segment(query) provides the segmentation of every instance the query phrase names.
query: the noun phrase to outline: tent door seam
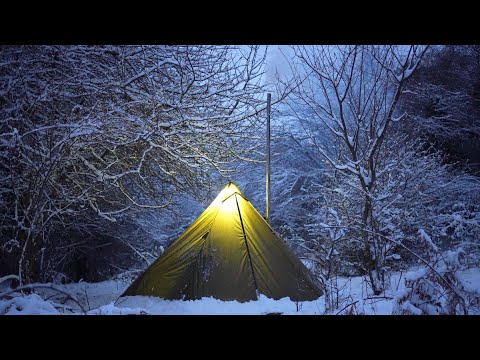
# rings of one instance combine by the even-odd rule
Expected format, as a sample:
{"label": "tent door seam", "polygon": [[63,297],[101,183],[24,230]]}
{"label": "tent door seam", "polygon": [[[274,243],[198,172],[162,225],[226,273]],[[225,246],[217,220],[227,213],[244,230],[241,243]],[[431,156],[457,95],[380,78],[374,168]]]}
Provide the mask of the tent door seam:
{"label": "tent door seam", "polygon": [[246,249],[252,274],[253,280],[254,280],[255,292],[259,291],[257,284],[252,261],[250,252],[248,244],[246,237],[246,233],[244,227],[243,221],[236,194],[235,195],[235,199],[238,211],[241,224],[242,228],[243,235],[246,246]]}

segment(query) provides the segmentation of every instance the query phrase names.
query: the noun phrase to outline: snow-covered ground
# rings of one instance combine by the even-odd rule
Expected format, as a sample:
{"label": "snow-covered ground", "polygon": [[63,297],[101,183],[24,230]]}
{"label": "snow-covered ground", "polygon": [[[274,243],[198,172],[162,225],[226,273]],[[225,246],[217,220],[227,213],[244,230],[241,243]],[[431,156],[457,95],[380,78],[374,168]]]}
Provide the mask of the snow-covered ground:
{"label": "snow-covered ground", "polygon": [[[89,315],[134,314],[178,314],[182,315],[207,314],[215,314],[236,315],[251,314],[320,315],[325,313],[325,300],[324,296],[314,301],[297,303],[285,298],[276,301],[262,296],[256,301],[241,303],[234,301],[225,302],[211,298],[205,298],[193,301],[169,301],[158,298],[141,296],[118,298],[131,282],[126,280],[111,280],[97,283],[78,283],[56,286],[74,296]],[[332,314],[365,314],[370,315],[379,314],[384,315],[391,314],[394,303],[395,294],[401,291],[404,287],[403,274],[397,273],[392,276],[389,288],[384,295],[377,297],[370,293],[365,278],[360,277],[346,278],[340,278],[337,283],[340,290],[339,307]],[[82,314],[80,306],[63,294],[52,290],[43,288],[25,296],[15,293],[0,300],[0,314]],[[465,286],[480,293],[480,269],[471,269],[463,274],[463,282]],[[0,289],[0,294],[8,289],[3,285]]]}

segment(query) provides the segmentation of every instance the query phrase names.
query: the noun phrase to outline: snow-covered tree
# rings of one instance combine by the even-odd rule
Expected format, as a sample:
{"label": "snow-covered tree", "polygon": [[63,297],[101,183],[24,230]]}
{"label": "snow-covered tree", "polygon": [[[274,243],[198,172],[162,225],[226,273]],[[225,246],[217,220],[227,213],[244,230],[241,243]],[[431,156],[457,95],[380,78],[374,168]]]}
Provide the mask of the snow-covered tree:
{"label": "snow-covered tree", "polygon": [[408,126],[405,130],[416,137],[421,137],[428,146],[432,146],[443,154],[445,162],[455,164],[460,168],[465,168],[471,173],[480,173],[480,108],[479,104],[480,94],[480,46],[435,46],[426,55],[421,69],[413,75],[404,95],[401,106],[408,114]]}
{"label": "snow-covered tree", "polygon": [[296,73],[297,87],[295,95],[310,111],[310,122],[317,121],[333,141],[323,142],[326,137],[309,129],[305,129],[311,144],[322,158],[334,171],[348,189],[350,201],[358,205],[352,214],[354,223],[360,230],[356,241],[362,244],[361,263],[364,271],[368,274],[371,286],[375,294],[379,294],[384,286],[385,263],[391,246],[384,239],[383,231],[390,229],[388,224],[379,222],[379,214],[383,209],[380,203],[393,194],[386,192],[385,186],[391,179],[390,174],[395,165],[384,159],[387,135],[392,123],[399,121],[404,116],[396,112],[400,97],[407,81],[417,68],[427,47],[422,46],[303,46],[294,48],[296,57],[300,66]]}
{"label": "snow-covered tree", "polygon": [[105,230],[106,224],[125,219],[140,210],[167,208],[174,192],[183,191],[199,196],[199,186],[206,185],[212,169],[221,173],[227,172],[229,161],[254,156],[257,118],[262,106],[262,79],[264,55],[255,47],[205,46],[3,46],[0,50],[0,169],[1,183],[0,202],[2,217],[0,221],[2,262],[9,271],[15,270],[23,281],[40,277],[45,250],[56,246],[50,234],[75,233],[92,233],[93,229]]}

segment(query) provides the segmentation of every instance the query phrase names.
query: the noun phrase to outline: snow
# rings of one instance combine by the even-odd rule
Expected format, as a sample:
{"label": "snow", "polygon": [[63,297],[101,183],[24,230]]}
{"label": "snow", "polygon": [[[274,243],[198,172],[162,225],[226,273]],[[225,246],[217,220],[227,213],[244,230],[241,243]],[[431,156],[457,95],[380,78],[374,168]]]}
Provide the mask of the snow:
{"label": "snow", "polygon": [[38,294],[30,294],[23,297],[15,297],[9,300],[5,301],[0,301],[0,314],[11,315],[55,315],[60,314],[51,303],[42,299]]}
{"label": "snow", "polygon": [[354,144],[354,138],[352,136],[348,136],[347,139],[348,139],[348,143],[352,148]]}
{"label": "snow", "polygon": [[109,303],[109,304],[102,306],[97,309],[92,310],[87,312],[87,315],[141,315],[150,314],[144,310],[146,309],[138,308],[120,308],[115,306],[114,303]]}
{"label": "snow", "polygon": [[[236,301],[223,301],[209,297],[198,300],[183,301],[179,300],[166,300],[155,297],[136,296],[119,298],[131,281],[117,280],[110,280],[97,283],[76,283],[56,286],[73,295],[80,301],[87,311],[87,315],[131,315],[135,314],[170,315],[262,315],[271,314],[294,315],[320,315],[325,314],[325,296],[313,301],[297,302],[292,301],[288,298],[273,300],[261,294],[258,300],[241,303]],[[354,314],[392,314],[394,292],[375,298],[368,288],[364,277],[354,277],[352,278],[338,278],[341,290],[341,300],[337,309],[333,310],[332,314],[343,314],[352,309]],[[42,288],[36,290],[35,294],[22,297],[17,293],[13,299],[0,299],[0,314],[82,314],[78,306],[72,300],[65,301],[65,295]],[[392,284],[396,287],[403,286],[398,274],[394,274]],[[19,306],[23,310],[16,310]]]}
{"label": "snow", "polygon": [[415,315],[421,315],[423,314],[422,310],[414,306],[411,302],[407,300],[402,305],[402,309],[407,311]]}
{"label": "snow", "polygon": [[466,290],[470,292],[475,293],[480,295],[480,268],[473,268],[463,271],[459,271],[456,277],[461,283],[465,289]]}
{"label": "snow", "polygon": [[[120,281],[107,281],[99,283],[81,283],[64,285],[63,289],[78,298],[87,309],[87,315],[131,315],[135,314],[170,315],[197,315],[201,314],[216,315],[257,315],[274,313],[289,314],[322,314],[324,307],[323,298],[307,302],[300,302],[297,309],[297,304],[288,298],[274,300],[261,295],[258,300],[242,303],[235,301],[223,301],[212,298],[203,298],[199,300],[184,301],[180,300],[166,300],[155,297],[136,296],[118,298],[130,283]],[[48,298],[53,294],[46,289],[39,289],[37,294],[32,294],[23,297],[19,296],[9,300],[0,300],[0,314],[81,314],[77,306],[72,302],[59,311],[53,306],[51,302],[42,300],[42,298]],[[51,301],[58,305],[61,301],[54,296]]]}
{"label": "snow", "polygon": [[427,269],[423,267],[422,267],[417,270],[407,272],[405,275],[405,279],[408,281],[415,281],[425,276],[427,272]]}
{"label": "snow", "polygon": [[399,83],[400,82],[406,79],[411,76],[411,75],[415,70],[418,64],[418,62],[413,66],[412,66],[399,74],[400,75],[396,75],[396,79]]}
{"label": "snow", "polygon": [[360,167],[360,171],[359,173],[361,177],[362,177],[364,182],[367,187],[369,186],[372,180],[371,176],[370,175],[368,170],[361,166]]}
{"label": "snow", "polygon": [[401,255],[399,254],[390,254],[392,255],[388,255],[386,258],[387,260],[391,259],[395,260],[399,260],[401,259]]}
{"label": "snow", "polygon": [[[123,280],[124,279],[92,283],[82,282],[55,286],[76,297],[85,309],[87,315],[264,315],[271,314],[294,315],[322,315],[326,313],[325,296],[313,301],[295,302],[287,298],[273,300],[261,294],[258,300],[241,303],[236,301],[223,301],[209,297],[198,300],[166,300],[155,297],[138,296],[120,297],[133,279]],[[371,293],[366,277],[338,277],[338,286],[340,293],[338,307],[328,314],[340,314],[391,315],[399,299],[406,297],[411,289],[405,287],[405,280],[412,281],[424,275],[426,271],[424,267],[417,267],[406,273],[393,273],[385,292],[377,297]],[[68,300],[64,294],[40,287],[29,295],[23,296],[19,293],[10,294],[11,298],[0,299],[0,314],[19,315],[58,315],[83,314],[76,302]],[[466,290],[480,294],[480,268],[473,268],[468,270],[458,271],[456,275]],[[416,314],[422,311],[406,300],[401,306],[403,310]],[[6,281],[1,285],[5,287]]]}
{"label": "snow", "polygon": [[438,247],[434,244],[430,237],[424,230],[425,229],[419,229],[418,232],[419,236],[435,251],[438,251]]}
{"label": "snow", "polygon": [[[159,298],[138,296],[134,297],[118,298],[134,279],[130,278],[126,280],[112,280],[95,283],[75,283],[56,286],[75,296],[86,310],[88,315],[168,314],[183,314],[187,315],[200,314],[255,314],[259,315],[273,313],[296,315],[314,315],[325,314],[325,296],[313,301],[296,303],[287,298],[275,300],[260,296],[259,300],[242,303],[231,301],[224,302],[213,298],[205,298],[193,301],[165,300]],[[395,303],[395,297],[404,287],[405,274],[394,273],[390,281],[389,287],[384,294],[375,297],[369,288],[365,277],[339,278],[340,300],[336,309],[332,310],[331,314],[344,314],[348,313],[373,315],[378,314],[386,315],[391,314]],[[34,309],[60,314],[82,314],[77,304],[70,300],[66,300],[65,295],[44,289],[36,289],[36,297],[23,297],[24,302],[34,301],[33,305],[25,308],[17,314],[40,313]],[[465,275],[464,279],[480,289],[480,273],[471,273]],[[6,305],[10,299],[0,299],[0,314],[5,313]],[[44,299],[48,299],[47,304],[41,305],[38,295]],[[406,278],[414,278],[410,272]],[[9,314],[14,310],[10,309]]]}
{"label": "snow", "polygon": [[454,266],[461,266],[459,258],[461,255],[465,255],[465,251],[461,248],[459,248],[457,249],[452,251],[452,250],[447,251],[446,254],[446,260],[449,265]]}
{"label": "snow", "polygon": [[216,315],[253,315],[277,313],[293,315],[310,314],[321,314],[323,307],[321,298],[313,301],[299,303],[299,308],[297,312],[297,304],[288,298],[274,300],[261,295],[258,300],[242,303],[235,301],[223,301],[209,297],[198,300],[183,301],[179,300],[163,300],[158,298],[138,296],[122,299],[117,303],[120,308],[126,307],[139,306],[151,314],[174,314],[195,315],[199,314]]}

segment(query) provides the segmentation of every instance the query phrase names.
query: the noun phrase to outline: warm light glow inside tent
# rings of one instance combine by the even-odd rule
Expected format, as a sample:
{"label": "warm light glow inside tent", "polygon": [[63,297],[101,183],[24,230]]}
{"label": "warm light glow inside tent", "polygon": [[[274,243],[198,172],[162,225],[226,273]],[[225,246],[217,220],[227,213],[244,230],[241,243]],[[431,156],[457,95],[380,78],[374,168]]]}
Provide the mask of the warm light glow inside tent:
{"label": "warm light glow inside tent", "polygon": [[168,299],[198,299],[204,297],[212,297],[222,300],[232,300],[243,301],[254,300],[261,294],[274,299],[288,297],[296,301],[314,300],[322,294],[317,282],[304,265],[275,233],[265,220],[234,184],[230,182],[219,194],[211,204],[165,252],[127,289],[123,296],[137,295],[156,296]]}
{"label": "warm light glow inside tent", "polygon": [[211,204],[211,205],[215,204],[219,206],[228,198],[234,194],[237,193],[237,194],[241,194],[240,190],[238,188],[235,184],[231,183],[230,183],[223,189],[222,189],[218,195]]}

